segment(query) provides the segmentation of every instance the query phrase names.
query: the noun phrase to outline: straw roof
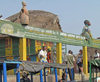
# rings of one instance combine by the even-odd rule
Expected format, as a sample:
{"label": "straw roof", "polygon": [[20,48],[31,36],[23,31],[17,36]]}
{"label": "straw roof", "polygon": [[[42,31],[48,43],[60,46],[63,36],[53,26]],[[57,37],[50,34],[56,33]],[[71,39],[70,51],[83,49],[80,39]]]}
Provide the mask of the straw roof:
{"label": "straw roof", "polygon": [[[29,26],[42,28],[46,28],[46,29],[60,31],[61,33],[62,29],[61,31],[61,25],[60,27],[58,16],[52,13],[44,11],[38,10],[29,10],[29,16],[30,20],[29,18],[30,21]],[[19,15],[21,14],[18,13],[16,14],[15,14],[7,18],[9,20],[13,22],[20,23]]]}

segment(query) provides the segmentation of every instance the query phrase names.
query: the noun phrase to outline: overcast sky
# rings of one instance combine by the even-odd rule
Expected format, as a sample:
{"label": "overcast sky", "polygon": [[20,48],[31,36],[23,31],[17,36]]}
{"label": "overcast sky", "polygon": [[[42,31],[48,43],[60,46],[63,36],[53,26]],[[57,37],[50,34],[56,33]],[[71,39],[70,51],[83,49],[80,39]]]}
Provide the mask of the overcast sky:
{"label": "overcast sky", "polygon": [[[69,33],[77,34],[81,34],[82,29],[84,25],[83,23],[85,19],[86,19],[90,20],[91,24],[91,27],[90,27],[92,34],[94,38],[99,37],[100,37],[100,0],[24,0],[27,4],[27,9],[30,10],[42,10],[54,13],[54,14],[58,15],[62,29],[64,32]],[[3,18],[9,17],[10,16],[20,11],[22,7],[21,2],[23,1],[21,0],[0,0],[0,12],[3,16]],[[79,46],[77,50],[80,48]],[[68,48],[71,49],[71,48],[72,47]],[[74,52],[76,49],[74,51],[74,49],[73,47]]]}

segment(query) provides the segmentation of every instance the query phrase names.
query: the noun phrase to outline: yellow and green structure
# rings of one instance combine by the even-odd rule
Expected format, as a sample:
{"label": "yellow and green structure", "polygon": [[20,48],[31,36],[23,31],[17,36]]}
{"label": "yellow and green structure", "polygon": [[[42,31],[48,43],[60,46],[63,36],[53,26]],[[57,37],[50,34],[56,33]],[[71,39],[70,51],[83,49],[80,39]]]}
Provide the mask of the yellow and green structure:
{"label": "yellow and green structure", "polygon": [[[16,59],[20,58],[18,59],[26,61],[28,60],[33,61],[37,61],[37,62],[39,61],[37,56],[39,48],[40,50],[41,48],[41,46],[46,45],[44,46],[48,46],[49,49],[52,49],[53,45],[53,43],[56,43],[56,51],[57,63],[62,63],[62,44],[72,45],[77,46],[83,46],[83,66],[84,70],[83,68],[85,74],[89,73],[88,72],[88,60],[87,47],[100,48],[100,40],[96,39],[93,39],[90,41],[89,42],[84,39],[86,38],[82,36],[69,33],[60,32],[51,30],[44,29],[28,26],[24,27],[20,24],[15,23],[8,21],[0,20],[0,34],[4,35],[8,35],[8,37],[2,38],[0,38],[0,58],[3,59]],[[59,74],[61,75],[61,70],[59,70]]]}

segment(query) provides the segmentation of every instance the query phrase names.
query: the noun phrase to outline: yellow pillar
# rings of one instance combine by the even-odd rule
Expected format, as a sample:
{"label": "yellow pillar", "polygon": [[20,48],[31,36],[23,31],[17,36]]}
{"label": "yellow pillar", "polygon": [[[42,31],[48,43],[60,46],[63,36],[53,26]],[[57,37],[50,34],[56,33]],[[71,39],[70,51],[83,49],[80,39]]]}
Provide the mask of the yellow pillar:
{"label": "yellow pillar", "polygon": [[[56,49],[57,59],[57,63],[63,64],[62,63],[62,43],[57,43]],[[62,71],[61,68],[58,72],[59,75],[62,76]]]}
{"label": "yellow pillar", "polygon": [[20,56],[20,60],[22,60],[26,61],[27,59],[27,51],[26,47],[27,49],[26,44],[26,38],[20,38],[20,41],[19,48],[20,46],[19,50]]}
{"label": "yellow pillar", "polygon": [[88,61],[87,50],[87,46],[83,46],[83,70],[86,75],[88,72]]}
{"label": "yellow pillar", "polygon": [[[6,57],[7,55],[6,59],[14,60],[13,59],[13,53],[12,42],[12,38],[8,37],[10,38],[6,38],[6,42],[5,53]],[[8,71],[7,72],[8,75],[13,75],[14,74],[14,70],[10,70]]]}
{"label": "yellow pillar", "polygon": [[37,54],[36,57],[36,61],[39,62],[38,54],[38,50],[42,49],[41,48],[41,45],[39,44],[37,40],[35,40],[35,53]]}
{"label": "yellow pillar", "polygon": [[11,59],[12,61],[13,57],[13,56],[12,52],[13,54],[12,46],[12,38],[6,38],[6,46],[5,51],[5,55],[9,57],[6,57],[6,59]]}

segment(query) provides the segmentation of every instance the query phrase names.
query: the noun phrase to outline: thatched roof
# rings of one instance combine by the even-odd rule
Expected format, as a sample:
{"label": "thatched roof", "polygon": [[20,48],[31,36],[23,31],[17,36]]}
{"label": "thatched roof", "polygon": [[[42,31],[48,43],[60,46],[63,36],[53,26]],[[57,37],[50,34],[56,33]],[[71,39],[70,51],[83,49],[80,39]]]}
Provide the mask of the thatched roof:
{"label": "thatched roof", "polygon": [[[60,27],[58,16],[52,13],[44,11],[38,10],[29,10],[29,17],[30,21],[29,26],[37,27],[42,28],[50,29],[50,30],[63,31],[61,29],[61,25]],[[19,14],[19,13],[16,14],[11,16],[6,19],[13,21],[12,22],[20,23]]]}

